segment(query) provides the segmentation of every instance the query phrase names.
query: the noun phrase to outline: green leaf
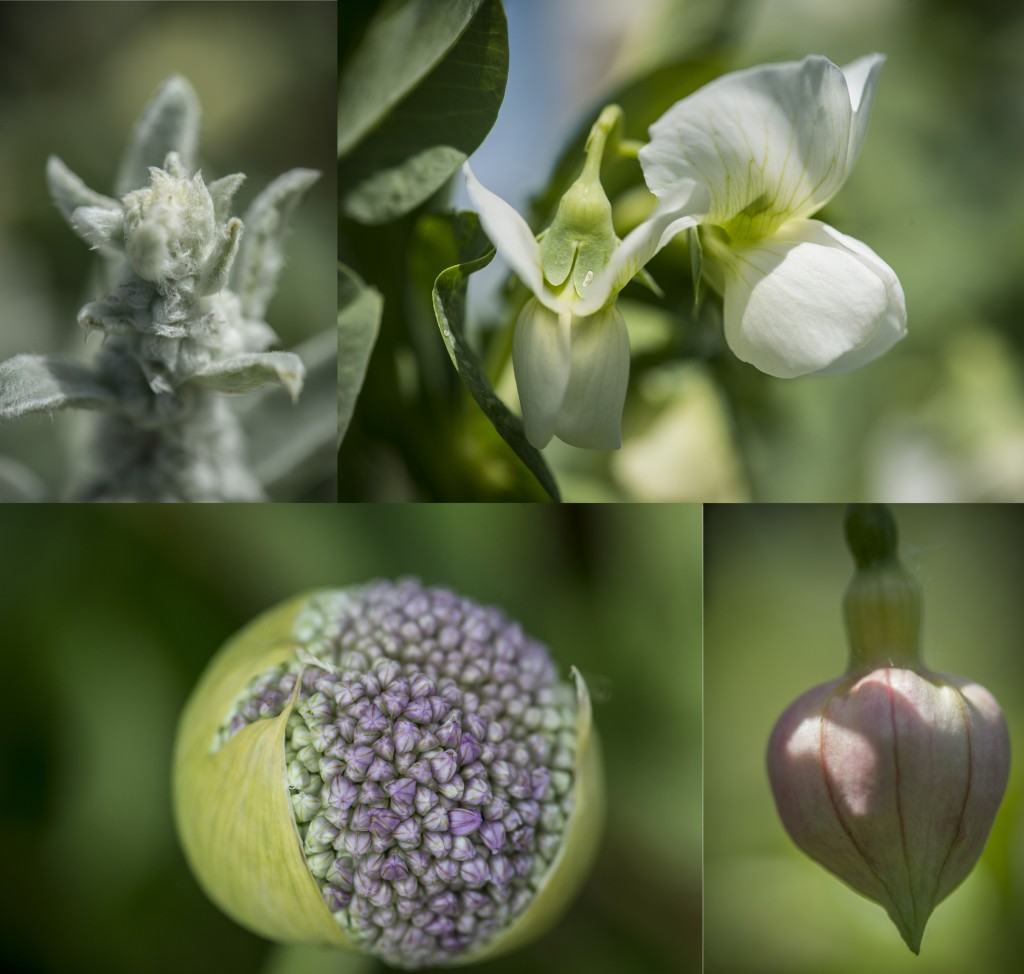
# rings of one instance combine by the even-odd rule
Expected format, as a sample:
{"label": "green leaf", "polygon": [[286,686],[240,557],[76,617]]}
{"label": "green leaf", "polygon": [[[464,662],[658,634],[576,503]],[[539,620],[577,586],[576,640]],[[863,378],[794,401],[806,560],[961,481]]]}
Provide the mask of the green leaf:
{"label": "green leaf", "polygon": [[197,96],[188,81],[179,75],[172,75],[161,85],[135,124],[120,164],[115,186],[115,195],[119,196],[149,184],[149,167],[162,167],[169,152],[178,152],[184,166],[191,171],[195,166],[201,112]]}
{"label": "green leaf", "polygon": [[350,422],[379,330],[383,309],[383,297],[375,288],[367,286],[352,270],[339,262],[338,269],[338,296],[337,387],[338,411],[337,444],[339,449]]}
{"label": "green leaf", "polygon": [[34,355],[18,355],[0,363],[0,421],[40,412],[49,412],[63,408],[106,409],[117,407],[120,402],[115,392],[101,382],[87,366],[73,361]]}
{"label": "green leaf", "polygon": [[283,242],[292,213],[307,191],[320,176],[318,171],[298,168],[289,171],[276,178],[251,204],[243,219],[244,231],[231,275],[232,287],[240,297],[244,314],[252,318],[262,318],[275,291],[279,274],[284,265]]}
{"label": "green leaf", "polygon": [[262,353],[249,353],[222,360],[214,361],[190,376],[188,382],[229,394],[242,394],[270,385],[279,383],[286,388],[293,400],[297,401],[303,385],[305,369],[301,359],[295,354],[287,352],[266,352]]}
{"label": "green leaf", "polygon": [[387,222],[409,212],[441,188],[467,157],[477,148],[493,124],[503,99],[508,70],[507,24],[500,0],[460,0],[442,5],[430,0],[391,0],[377,14],[359,48],[345,68],[339,88],[339,184],[342,188],[341,209],[346,216],[368,225]]}
{"label": "green leaf", "polygon": [[528,442],[521,419],[513,414],[496,394],[477,355],[467,340],[464,328],[466,290],[469,276],[490,263],[495,251],[481,228],[477,215],[469,210],[454,215],[454,227],[461,262],[441,272],[435,282],[432,296],[435,315],[451,360],[468,390],[501,437],[533,474],[552,499],[559,500],[559,491],[553,476],[540,452]]}

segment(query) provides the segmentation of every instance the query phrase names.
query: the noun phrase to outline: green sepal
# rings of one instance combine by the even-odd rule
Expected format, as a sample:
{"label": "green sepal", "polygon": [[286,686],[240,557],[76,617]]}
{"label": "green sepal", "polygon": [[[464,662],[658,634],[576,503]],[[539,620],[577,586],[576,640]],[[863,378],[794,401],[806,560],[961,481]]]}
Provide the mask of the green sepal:
{"label": "green sepal", "polygon": [[186,705],[178,728],[173,765],[174,817],[188,863],[206,893],[227,914],[251,931],[284,943],[354,948],[342,927],[333,919],[307,866],[292,813],[286,782],[284,738],[288,719],[294,709],[299,683],[280,716],[247,725],[214,753],[214,740],[241,691],[257,676],[294,657],[297,647],[292,628],[297,615],[317,593],[300,595],[261,615],[222,648],[211,662]]}

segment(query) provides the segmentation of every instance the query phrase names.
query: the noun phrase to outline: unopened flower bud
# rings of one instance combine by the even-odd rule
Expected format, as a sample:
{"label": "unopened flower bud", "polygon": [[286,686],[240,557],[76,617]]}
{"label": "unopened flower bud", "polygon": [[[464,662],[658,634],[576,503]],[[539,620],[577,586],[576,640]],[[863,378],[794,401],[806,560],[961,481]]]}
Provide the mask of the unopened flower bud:
{"label": "unopened flower bud", "polygon": [[883,906],[911,950],[918,954],[925,926],[935,907],[967,877],[983,850],[1007,784],[1010,746],[1006,725],[997,702],[988,691],[970,680],[931,672],[922,664],[919,644],[921,601],[917,583],[896,558],[896,527],[885,507],[852,506],[847,517],[847,536],[858,566],[844,603],[851,652],[848,672],[840,679],[808,690],[785,711],[772,732],[767,757],[769,776],[780,818],[795,844],[858,892]]}
{"label": "unopened flower bud", "polygon": [[[535,938],[556,920],[581,883],[596,847],[603,802],[600,765],[587,688],[576,670],[571,683],[561,679],[548,651],[496,609],[484,608],[444,590],[407,580],[302,596],[257,619],[213,659],[183,713],[176,746],[174,780],[176,820],[188,861],[205,891],[229,916],[258,933],[287,943],[355,948],[403,968],[463,964],[503,954]],[[523,713],[540,710],[548,748],[529,745],[538,732],[522,722]],[[556,771],[554,755],[571,753],[571,768]],[[471,667],[470,685],[460,678]]]}

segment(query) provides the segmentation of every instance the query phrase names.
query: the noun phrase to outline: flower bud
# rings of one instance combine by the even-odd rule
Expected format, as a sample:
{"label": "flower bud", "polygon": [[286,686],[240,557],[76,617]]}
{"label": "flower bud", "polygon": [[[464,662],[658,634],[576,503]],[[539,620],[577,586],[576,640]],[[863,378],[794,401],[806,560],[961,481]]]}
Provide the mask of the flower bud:
{"label": "flower bud", "polygon": [[[209,665],[183,712],[174,755],[174,796],[177,825],[188,862],[205,891],[223,910],[249,929],[280,942],[359,949],[406,969],[474,962],[512,950],[547,930],[577,891],[595,851],[603,808],[601,770],[587,687],[575,669],[572,683],[562,680],[548,651],[497,609],[484,608],[444,590],[407,580],[303,595],[266,613],[229,642]],[[526,712],[540,715],[539,728],[524,721]],[[571,755],[568,770],[555,762]]]}
{"label": "flower bud", "polygon": [[981,854],[1006,787],[1009,767],[1009,736],[1000,708],[990,692],[969,680],[932,672],[922,664],[919,644],[921,600],[917,584],[896,558],[896,528],[886,508],[854,505],[847,516],[847,535],[858,566],[843,603],[850,643],[850,665],[845,677],[808,690],[785,711],[772,732],[767,753],[768,772],[778,812],[790,837],[806,853],[854,889],[884,907],[912,952],[918,953],[927,920],[936,906],[966,878]]}

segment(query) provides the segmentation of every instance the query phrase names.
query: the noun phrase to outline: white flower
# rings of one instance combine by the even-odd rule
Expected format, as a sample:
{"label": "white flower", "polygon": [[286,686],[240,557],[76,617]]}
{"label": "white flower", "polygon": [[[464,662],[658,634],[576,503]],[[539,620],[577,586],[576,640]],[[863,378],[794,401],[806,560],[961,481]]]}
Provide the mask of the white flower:
{"label": "white flower", "polygon": [[624,319],[614,303],[618,293],[675,234],[696,222],[688,213],[687,203],[696,183],[684,179],[667,194],[652,216],[620,241],[615,237],[611,220],[611,208],[598,179],[605,140],[619,120],[621,111],[613,106],[604,110],[590,135],[584,172],[562,199],[553,224],[537,239],[524,219],[509,204],[483,187],[466,164],[464,169],[468,192],[479,214],[481,224],[502,257],[534,295],[521,311],[515,328],[513,362],[527,439],[540,449],[554,436],[578,447],[612,449],[620,446],[620,427],[629,374],[629,341]]}
{"label": "white flower", "polygon": [[778,377],[846,372],[881,355],[907,332],[904,294],[894,271],[867,246],[810,217],[837,193],[850,173],[862,146],[882,56],[871,54],[841,69],[823,57],[758,67],[725,75],[677,103],[650,128],[651,142],[638,153],[649,188],[661,199],[674,197],[680,185],[694,179],[700,185],[691,202],[703,205],[701,240],[712,284],[724,294],[725,338],[736,356]]}

